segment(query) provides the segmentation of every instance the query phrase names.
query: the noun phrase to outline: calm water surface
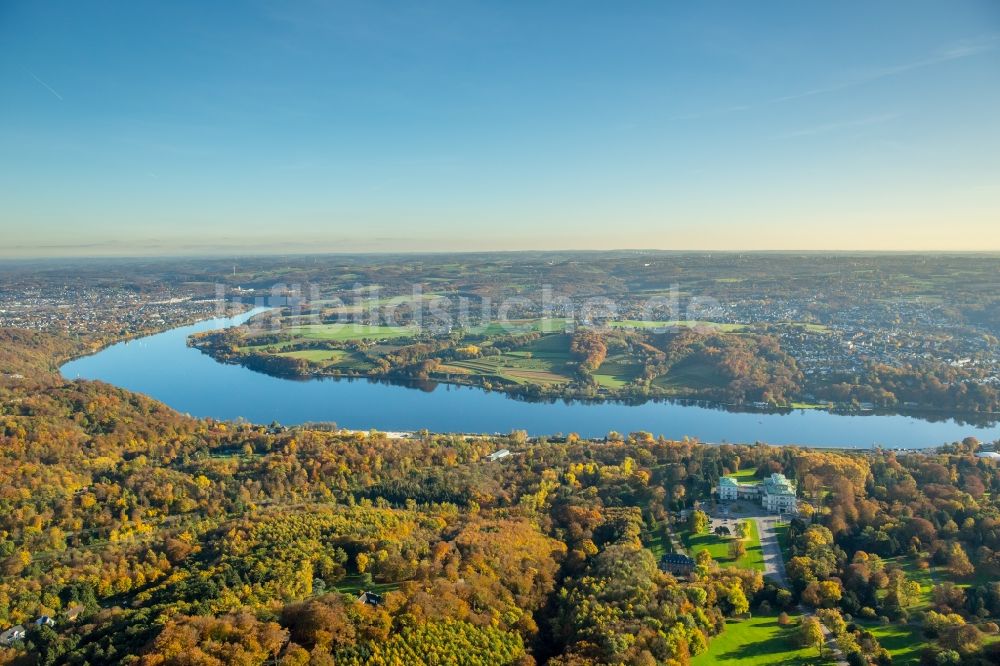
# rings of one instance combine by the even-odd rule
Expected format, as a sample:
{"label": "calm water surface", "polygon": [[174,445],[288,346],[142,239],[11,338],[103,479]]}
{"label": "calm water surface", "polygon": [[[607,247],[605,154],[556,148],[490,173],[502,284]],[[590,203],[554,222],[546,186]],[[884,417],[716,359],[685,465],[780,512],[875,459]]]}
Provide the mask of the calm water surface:
{"label": "calm water surface", "polygon": [[1000,425],[983,428],[947,420],[933,422],[903,415],[839,415],[813,409],[780,414],[738,413],[705,407],[656,402],[634,405],[611,403],[530,403],[474,388],[439,384],[431,390],[360,380],[319,379],[300,381],[275,378],[239,366],[222,364],[186,344],[189,334],[241,324],[263,308],[231,318],[208,320],[130,342],[116,344],[94,355],[69,362],[61,368],[64,377],[100,380],[153,397],[192,416],[232,419],[242,417],[261,424],[276,421],[286,425],[328,420],[350,429],[409,430],[426,429],[436,432],[492,433],[523,429],[532,434],[578,433],[586,437],[601,436],[612,430],[623,432],[642,430],[677,439],[687,435],[708,442],[760,442],[814,446],[867,447],[877,444],[888,447],[925,447],[955,441],[972,434],[985,442],[1000,439]]}

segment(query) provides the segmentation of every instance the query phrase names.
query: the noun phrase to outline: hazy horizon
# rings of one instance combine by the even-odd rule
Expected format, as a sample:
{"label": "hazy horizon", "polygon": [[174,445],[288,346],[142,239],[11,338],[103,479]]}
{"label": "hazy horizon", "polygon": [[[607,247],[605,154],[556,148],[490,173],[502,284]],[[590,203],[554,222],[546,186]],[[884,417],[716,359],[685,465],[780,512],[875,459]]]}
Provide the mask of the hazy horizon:
{"label": "hazy horizon", "polygon": [[796,3],[610,7],[596,2],[561,5],[439,3],[429,7],[254,2],[238,13],[197,3],[80,5],[5,4],[0,10],[0,95],[0,258],[47,257],[556,250],[628,247],[684,251],[1000,251],[1000,4],[971,0],[967,2]]}
{"label": "hazy horizon", "polygon": [[348,251],[305,249],[280,251],[268,249],[235,251],[224,249],[211,250],[198,247],[189,251],[157,252],[125,254],[63,254],[11,256],[0,255],[0,265],[20,265],[45,264],[51,262],[93,262],[168,261],[180,259],[233,261],[256,259],[328,257],[368,257],[391,256],[427,257],[438,256],[470,256],[552,254],[665,255],[685,256],[712,255],[769,255],[790,257],[807,255],[824,256],[927,256],[1000,256],[999,250],[888,250],[762,249],[758,250],[720,249],[609,248],[595,249],[568,248],[499,250],[396,250]]}

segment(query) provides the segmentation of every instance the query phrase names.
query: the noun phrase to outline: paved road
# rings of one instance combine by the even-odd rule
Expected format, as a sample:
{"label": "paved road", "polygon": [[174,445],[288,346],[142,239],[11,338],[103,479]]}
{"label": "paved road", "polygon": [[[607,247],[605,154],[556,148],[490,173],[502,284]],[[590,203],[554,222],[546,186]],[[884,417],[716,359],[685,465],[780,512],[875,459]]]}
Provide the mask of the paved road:
{"label": "paved road", "polygon": [[[781,586],[787,588],[788,584],[785,569],[785,565],[775,529],[775,525],[779,522],[779,517],[767,512],[761,507],[748,503],[739,503],[739,510],[735,506],[727,505],[718,506],[712,513],[713,517],[713,529],[718,524],[724,524],[734,530],[736,522],[746,518],[754,520],[756,524],[761,543],[765,569],[764,575],[771,578]],[[783,519],[787,522],[787,516]]]}
{"label": "paved road", "polygon": [[781,586],[787,589],[788,585],[783,557],[775,528],[778,518],[773,516],[762,516],[752,518],[756,523],[761,543],[765,569],[765,575],[774,579]]}
{"label": "paved road", "polygon": [[[789,588],[783,557],[775,528],[779,522],[779,516],[768,513],[761,508],[748,503],[740,503],[739,511],[729,505],[718,506],[713,513],[713,528],[718,524],[724,524],[734,529],[736,520],[747,518],[755,521],[760,539],[765,568],[764,575],[772,579],[785,589]],[[825,638],[826,648],[836,666],[847,666],[847,662],[836,643],[836,639],[826,626],[820,623]],[[816,612],[800,606],[799,609],[803,616],[814,616]],[[788,521],[787,515],[780,519],[783,523]]]}
{"label": "paved road", "polygon": [[821,623],[821,627],[825,638],[827,649],[832,656],[835,666],[849,666],[840,649],[833,634],[826,626]]}
{"label": "paved road", "polygon": [[[821,622],[820,625],[824,638],[827,650],[831,656],[835,666],[848,666],[848,663],[841,652],[835,637],[831,631]],[[807,608],[800,604],[798,608],[801,613],[803,618],[808,617],[815,617],[815,611]]]}

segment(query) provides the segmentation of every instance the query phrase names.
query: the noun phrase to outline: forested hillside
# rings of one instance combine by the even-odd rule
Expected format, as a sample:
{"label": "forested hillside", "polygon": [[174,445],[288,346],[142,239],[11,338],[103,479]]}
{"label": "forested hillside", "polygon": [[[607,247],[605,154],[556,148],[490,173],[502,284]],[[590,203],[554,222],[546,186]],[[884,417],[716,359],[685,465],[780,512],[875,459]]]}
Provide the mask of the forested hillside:
{"label": "forested hillside", "polygon": [[[27,635],[0,649],[4,663],[283,664],[684,664],[711,651],[721,635],[746,628],[746,615],[789,618],[780,641],[797,641],[796,616],[808,628],[814,606],[852,663],[888,662],[898,650],[884,638],[886,626],[907,632],[926,663],[996,663],[995,623],[1000,613],[1000,518],[996,501],[1000,488],[996,462],[975,457],[976,441],[927,455],[816,452],[789,447],[712,446],[657,439],[643,432],[586,442],[572,435],[531,441],[521,432],[502,437],[458,437],[425,433],[412,438],[190,419],[144,397],[100,383],[63,380],[52,372],[55,359],[74,351],[64,339],[4,332],[0,397],[0,629],[23,624]],[[703,550],[693,572],[670,575],[657,562],[687,525],[680,512],[708,499],[720,475],[739,472],[759,476],[780,471],[798,482],[805,515],[787,525],[783,537],[790,589],[764,579],[758,567],[736,568]],[[485,456],[503,447],[514,454],[491,463]]]}

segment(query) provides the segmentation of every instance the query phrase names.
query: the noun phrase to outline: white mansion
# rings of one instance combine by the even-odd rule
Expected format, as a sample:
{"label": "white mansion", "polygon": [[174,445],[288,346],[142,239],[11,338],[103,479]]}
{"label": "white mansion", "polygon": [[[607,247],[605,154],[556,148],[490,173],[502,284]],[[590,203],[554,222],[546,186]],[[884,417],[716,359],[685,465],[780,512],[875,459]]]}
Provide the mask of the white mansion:
{"label": "white mansion", "polygon": [[719,482],[718,491],[719,499],[724,501],[737,500],[750,500],[759,501],[762,506],[769,511],[786,513],[795,511],[797,507],[795,484],[780,473],[774,473],[763,481],[751,483],[740,483],[732,477],[722,477]]}

